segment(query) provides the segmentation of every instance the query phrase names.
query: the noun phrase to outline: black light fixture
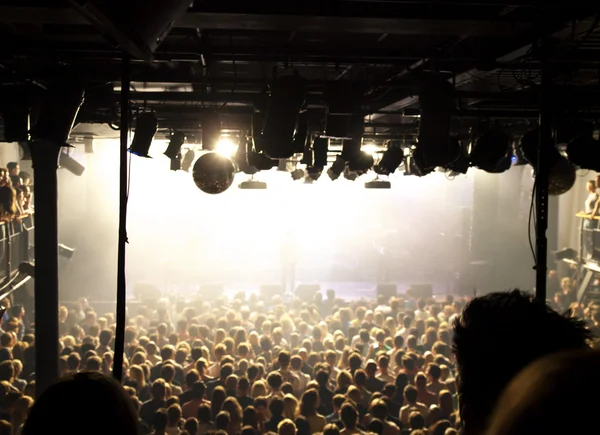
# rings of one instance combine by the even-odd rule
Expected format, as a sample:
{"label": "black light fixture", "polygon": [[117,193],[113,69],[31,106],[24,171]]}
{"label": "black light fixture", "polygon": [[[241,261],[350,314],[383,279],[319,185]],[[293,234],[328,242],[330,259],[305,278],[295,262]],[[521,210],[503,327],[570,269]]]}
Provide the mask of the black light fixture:
{"label": "black light fixture", "polygon": [[576,250],[571,248],[565,248],[561,250],[559,250],[554,252],[555,260],[556,261],[562,261],[566,260],[570,261],[574,261],[576,260],[578,255]]}
{"label": "black light fixture", "polygon": [[204,192],[210,194],[219,194],[224,192],[232,185],[235,174],[235,169],[233,163],[225,157],[213,152],[211,152],[201,156],[194,165],[193,172],[193,178],[197,187]]}
{"label": "black light fixture", "polygon": [[[566,193],[574,186],[576,179],[576,169],[569,161],[560,154],[554,142],[552,137],[551,140],[546,143],[541,144],[542,148],[542,152],[546,153],[549,170],[549,186],[548,191],[550,195],[557,196]],[[540,145],[539,136],[539,127],[530,131],[523,136],[521,140],[520,147],[522,153],[527,162],[533,166],[536,171],[538,164],[538,154]]]}
{"label": "black light fixture", "polygon": [[268,110],[261,138],[261,149],[267,157],[273,159],[288,159],[292,157],[298,144],[293,139],[300,114],[305,101],[305,86],[304,81],[294,70],[292,73],[279,76],[272,83]]}
{"label": "black light fixture", "polygon": [[116,2],[101,0],[70,0],[71,4],[105,35],[132,56],[148,61],[152,61],[154,52],[171,30],[175,22],[181,18],[186,12],[191,3],[191,0],[131,0],[124,2]]}
{"label": "black light fixture", "polygon": [[306,173],[304,170],[297,168],[296,169],[290,172],[290,174],[293,180],[295,181],[303,179],[306,175]]}
{"label": "black light fixture", "polygon": [[59,155],[59,168],[68,170],[68,171],[77,176],[81,176],[85,170],[85,167],[76,160],[71,157],[66,149],[63,149]]}
{"label": "black light fixture", "polygon": [[181,132],[176,132],[170,137],[170,141],[168,146],[164,153],[164,155],[171,159],[181,158],[181,149],[185,141],[185,135]]}
{"label": "black light fixture", "polygon": [[387,180],[384,180],[376,179],[365,183],[365,188],[370,189],[391,189],[391,182]]}
{"label": "black light fixture", "polygon": [[383,153],[382,157],[378,163],[374,168],[375,172],[379,175],[383,175],[387,176],[393,173],[400,167],[404,160],[404,152],[402,148],[396,143],[393,141],[388,142],[388,146],[387,150]]}
{"label": "black light fixture", "polygon": [[52,81],[47,89],[42,108],[37,121],[31,133],[31,139],[35,141],[42,141],[51,143],[60,146],[69,146],[67,142],[68,139],[84,97],[84,88],[81,82],[67,72],[64,72]]}
{"label": "black light fixture", "polygon": [[419,100],[421,111],[418,141],[412,155],[421,175],[432,172],[437,167],[445,167],[458,159],[460,155],[460,148],[451,139],[451,120],[456,104],[453,85],[445,78],[436,74],[426,73],[419,77],[420,84],[419,89]]}
{"label": "black light fixture", "polygon": [[343,173],[345,168],[346,168],[346,161],[342,158],[338,156],[334,162],[331,166],[327,171],[327,173],[331,180],[334,181],[338,179],[342,174]]}
{"label": "black light fixture", "polygon": [[566,150],[567,155],[570,162],[579,168],[596,171],[600,171],[600,141],[594,139],[594,128],[592,124],[587,123],[579,125],[578,132],[574,138],[568,142]]}
{"label": "black light fixture", "polygon": [[150,158],[148,152],[158,128],[158,122],[155,114],[151,112],[145,112],[138,116],[133,140],[129,150],[133,154],[137,155],[141,157]]}
{"label": "black light fixture", "polygon": [[503,172],[510,168],[513,149],[511,138],[499,126],[496,126],[486,131],[477,138],[472,145],[469,159],[471,165],[490,173],[496,173]]}

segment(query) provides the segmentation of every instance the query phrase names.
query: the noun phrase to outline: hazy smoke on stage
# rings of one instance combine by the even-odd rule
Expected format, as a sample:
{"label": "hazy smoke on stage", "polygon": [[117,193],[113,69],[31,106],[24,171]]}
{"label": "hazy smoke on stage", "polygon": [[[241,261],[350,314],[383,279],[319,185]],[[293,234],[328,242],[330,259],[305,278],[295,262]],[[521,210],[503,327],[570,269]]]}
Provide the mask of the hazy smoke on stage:
{"label": "hazy smoke on stage", "polygon": [[[169,171],[169,159],[161,154],[167,143],[156,141],[152,159],[142,159],[132,155],[128,223],[127,277],[130,290],[139,282],[152,283],[165,292],[192,296],[205,284],[222,284],[227,291],[245,290],[256,291],[261,284],[280,284],[284,263],[294,262],[294,283],[317,283],[351,297],[348,288],[374,289],[378,282],[397,283],[401,291],[412,283],[432,283],[437,291],[483,292],[511,286],[531,287],[533,282],[532,258],[527,240],[527,227],[532,181],[530,168],[516,167],[503,174],[489,174],[476,170],[450,180],[443,172],[421,178],[397,173],[390,177],[392,188],[388,190],[370,190],[363,188],[369,174],[354,183],[341,177],[335,182],[324,176],[310,186],[293,180],[289,173],[272,171],[258,173],[257,179],[268,184],[268,190],[242,190],[235,187],[247,178],[243,174],[225,194],[213,196],[199,192],[189,173]],[[96,300],[114,300],[116,281],[116,259],[118,196],[118,142],[114,140],[95,140],[94,154],[86,154],[78,147],[72,155],[87,168],[81,178],[61,170],[59,192],[60,240],[77,249],[77,255],[61,269],[61,297],[67,300],[84,295]]]}

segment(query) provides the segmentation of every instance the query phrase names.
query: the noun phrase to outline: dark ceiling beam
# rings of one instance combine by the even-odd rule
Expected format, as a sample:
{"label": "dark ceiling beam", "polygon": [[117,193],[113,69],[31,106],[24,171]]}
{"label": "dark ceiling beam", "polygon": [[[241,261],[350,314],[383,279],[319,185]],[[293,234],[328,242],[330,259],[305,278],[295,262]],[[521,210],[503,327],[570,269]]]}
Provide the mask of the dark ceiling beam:
{"label": "dark ceiling beam", "polygon": [[242,14],[211,13],[189,13],[176,23],[176,27],[210,29],[237,29],[259,31],[284,31],[338,33],[351,33],[405,35],[434,35],[447,36],[461,34],[466,34],[472,36],[509,36],[529,30],[531,26],[527,23],[493,21],[441,20],[384,18],[339,17],[327,16],[264,15]]}
{"label": "dark ceiling beam", "polygon": [[[448,20],[385,18],[372,18],[325,16],[243,14],[223,13],[207,13],[189,12],[174,25],[178,28],[262,31],[348,33],[407,35],[442,35],[453,36],[459,34],[473,36],[510,36],[531,29],[530,24],[526,23],[502,21]],[[67,8],[0,7],[0,23],[21,24],[54,24],[58,25],[73,24],[87,24],[86,20],[75,11]]]}

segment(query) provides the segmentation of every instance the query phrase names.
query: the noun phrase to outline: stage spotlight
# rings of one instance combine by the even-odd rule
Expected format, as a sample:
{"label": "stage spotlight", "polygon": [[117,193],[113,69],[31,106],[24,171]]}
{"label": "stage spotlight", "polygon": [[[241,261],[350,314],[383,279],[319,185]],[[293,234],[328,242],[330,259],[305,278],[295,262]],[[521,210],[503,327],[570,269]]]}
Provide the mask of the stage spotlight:
{"label": "stage spotlight", "polygon": [[153,58],[153,54],[159,45],[172,29],[174,23],[184,15],[191,4],[191,0],[133,0],[125,2],[115,2],[99,0],[69,0],[73,6],[105,35],[109,36],[110,42],[115,42],[124,50],[134,57],[151,62]]}
{"label": "stage spotlight", "polygon": [[[471,165],[487,172],[494,173],[503,172],[510,168],[512,153],[512,145],[511,138],[498,127],[494,127],[481,135],[477,139],[472,145],[469,159]],[[508,166],[502,161],[508,158]]]}
{"label": "stage spotlight", "polygon": [[404,160],[404,153],[402,149],[393,142],[389,142],[387,150],[383,154],[381,159],[378,164],[374,168],[375,172],[380,175],[389,175],[395,172],[400,166]]}
{"label": "stage spotlight", "polygon": [[32,262],[21,262],[18,267],[18,269],[19,273],[28,276],[32,278],[35,278],[35,264]]}
{"label": "stage spotlight", "polygon": [[585,169],[600,172],[600,141],[593,138],[593,126],[588,124],[582,128],[580,134],[570,141],[567,146],[566,150],[569,161],[576,166]]}
{"label": "stage spotlight", "polygon": [[222,137],[218,142],[214,151],[221,155],[228,158],[232,158],[236,153],[238,149],[238,145],[235,144],[231,138],[227,137]]}
{"label": "stage spotlight", "polygon": [[[534,169],[537,168],[538,162],[539,138],[539,127],[526,133],[521,139],[520,146],[520,150],[523,156],[528,163],[533,166]],[[546,152],[549,167],[551,167],[563,159],[552,140],[551,140],[543,144],[543,152]]]}
{"label": "stage spotlight", "polygon": [[133,140],[129,150],[133,154],[146,158],[150,158],[148,152],[158,128],[158,122],[155,114],[151,112],[146,112],[138,116]]}
{"label": "stage spotlight", "polygon": [[359,174],[355,172],[351,171],[347,168],[344,171],[343,176],[344,174],[344,178],[350,181],[355,181],[359,176]]}
{"label": "stage spotlight", "polygon": [[181,159],[181,149],[186,139],[184,134],[180,132],[175,132],[170,138],[169,144],[164,154],[166,156],[173,160],[174,159]]}
{"label": "stage spotlight", "polygon": [[210,194],[220,194],[227,190],[232,184],[234,179],[235,171],[233,163],[228,159],[214,152],[210,152],[201,156],[194,165],[193,172],[193,178],[197,187],[204,192]]}
{"label": "stage spotlight", "polygon": [[191,149],[189,149],[185,154],[181,162],[181,169],[186,172],[190,172],[189,171],[193,162],[195,158],[195,152]]}
{"label": "stage spotlight", "polygon": [[340,157],[337,157],[335,161],[332,165],[327,171],[327,173],[331,180],[334,181],[338,179],[342,174],[346,166],[346,164],[345,160]]}
{"label": "stage spotlight", "polygon": [[75,253],[75,249],[68,246],[64,244],[59,244],[58,247],[58,251],[60,256],[67,259],[71,259]]}
{"label": "stage spotlight", "polygon": [[304,80],[295,72],[291,75],[284,75],[277,78],[273,83],[271,87],[271,93],[267,115],[261,138],[263,152],[268,157],[272,159],[289,159],[295,154],[295,146],[294,135],[300,113],[305,101],[305,97]]}
{"label": "stage spotlight", "polygon": [[351,171],[362,173],[366,173],[373,167],[374,163],[374,159],[373,155],[361,150],[348,162],[348,166]]}
{"label": "stage spotlight", "polygon": [[300,169],[296,169],[290,173],[293,180],[296,181],[302,179],[306,176],[306,172],[304,170]]}
{"label": "stage spotlight", "polygon": [[81,176],[85,170],[85,167],[78,162],[74,159],[64,150],[59,154],[59,168],[66,169],[73,174],[77,176]]}
{"label": "stage spotlight", "polygon": [[554,252],[555,260],[556,261],[564,261],[562,260],[574,261],[576,260],[578,255],[576,250],[575,250],[571,248],[564,248],[566,249],[559,250]]}
{"label": "stage spotlight", "polygon": [[68,146],[67,141],[78,113],[80,107],[83,102],[84,92],[83,85],[76,79],[68,74],[61,74],[58,78],[51,82],[46,93],[42,109],[36,124],[31,133],[32,140],[38,140],[48,142],[60,146]]}
{"label": "stage spotlight", "polygon": [[305,179],[305,183],[308,184],[312,184],[312,182],[317,181],[321,176],[323,171],[323,167],[311,167],[307,168],[307,176]]}
{"label": "stage spotlight", "polygon": [[449,81],[439,75],[426,73],[420,77],[421,82],[419,92],[419,100],[421,111],[418,142],[413,155],[414,161],[420,172],[423,175],[432,171],[437,167],[444,167],[457,160],[460,154],[460,149],[451,139],[450,133],[451,127],[451,119],[456,105],[453,86]]}
{"label": "stage spotlight", "polygon": [[278,161],[269,158],[263,154],[253,151],[248,154],[248,162],[250,167],[254,167],[257,171],[268,170],[272,169],[274,167],[278,165]]}
{"label": "stage spotlight", "polygon": [[455,176],[459,174],[466,174],[470,166],[469,158],[468,153],[467,147],[463,145],[461,141],[456,137],[452,137],[451,140],[459,147],[461,151],[458,159],[453,162],[442,169],[444,169],[450,172],[451,176]]}

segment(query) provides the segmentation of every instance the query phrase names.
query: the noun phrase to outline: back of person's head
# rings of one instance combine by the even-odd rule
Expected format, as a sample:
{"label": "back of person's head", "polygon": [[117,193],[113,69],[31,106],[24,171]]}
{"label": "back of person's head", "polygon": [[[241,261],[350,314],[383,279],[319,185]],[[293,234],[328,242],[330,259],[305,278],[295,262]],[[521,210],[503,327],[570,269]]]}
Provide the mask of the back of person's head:
{"label": "back of person's head", "polygon": [[230,422],[230,416],[229,412],[225,411],[220,411],[217,415],[215,419],[215,426],[216,430],[227,430]]}
{"label": "back of person's head", "polygon": [[300,370],[302,367],[302,362],[303,364],[302,358],[298,355],[294,355],[293,357],[292,355],[290,362],[292,370]]}
{"label": "back of person's head", "polygon": [[353,404],[347,402],[342,405],[340,413],[340,418],[346,429],[354,429],[358,422],[358,418],[359,414],[356,408]]}
{"label": "back of person's head", "polygon": [[168,422],[168,426],[177,426],[180,421],[182,417],[182,410],[180,405],[178,404],[173,404],[168,407],[167,412]]}
{"label": "back of person's head", "polygon": [[428,373],[431,378],[435,381],[439,381],[439,380],[441,376],[441,370],[439,365],[435,363],[431,363],[428,367]]}
{"label": "back of person's head", "polygon": [[420,412],[414,411],[409,414],[409,425],[412,431],[413,430],[417,430],[424,429],[425,427],[425,418]]}
{"label": "back of person's head", "polygon": [[47,433],[49,426],[60,426],[60,434],[65,435],[79,435],[85,427],[85,434],[96,435],[116,434],[127,435],[136,435],[138,431],[138,425],[137,416],[130,398],[118,382],[99,373],[90,373],[84,372],[63,378],[57,383],[51,386],[37,399],[23,428],[22,435],[36,435]]}
{"label": "back of person's head", "polygon": [[453,348],[458,366],[458,387],[461,398],[461,416],[467,433],[481,432],[486,425],[500,394],[514,376],[530,363],[543,356],[564,350],[589,349],[589,341],[591,334],[583,322],[560,314],[551,309],[545,304],[532,299],[530,295],[517,290],[503,293],[495,293],[476,298],[466,305],[462,313],[454,322]]}
{"label": "back of person's head", "polygon": [[203,399],[206,391],[206,384],[202,381],[197,381],[192,384],[191,395],[193,399],[199,400]]}
{"label": "back of person's head", "polygon": [[278,390],[280,389],[283,382],[283,378],[282,377],[279,373],[275,372],[272,373],[267,376],[267,382],[269,386],[273,389]]}
{"label": "back of person's head", "polygon": [[282,415],[284,411],[284,404],[282,399],[278,397],[274,396],[269,404],[269,410],[272,415],[278,417]]}
{"label": "back of person's head", "polygon": [[191,417],[186,420],[184,424],[183,429],[190,435],[195,435],[198,431],[198,420],[195,418]]}
{"label": "back of person's head", "polygon": [[376,399],[371,402],[370,409],[370,414],[376,419],[383,421],[386,419],[388,412],[388,407],[385,401],[381,399]]}
{"label": "back of person's head", "polygon": [[325,426],[323,430],[323,435],[340,435],[340,431],[339,427],[335,424],[330,423]]}
{"label": "back of person's head", "polygon": [[166,397],[166,384],[164,380],[162,379],[157,379],[152,383],[151,390],[152,395],[154,399],[159,400],[164,400]]}
{"label": "back of person's head", "polygon": [[385,427],[383,422],[381,419],[373,418],[369,423],[367,427],[368,432],[373,434],[382,435]]}
{"label": "back of person's head", "polygon": [[415,380],[415,386],[416,386],[418,390],[422,390],[426,389],[427,383],[427,379],[425,375],[421,372],[416,375]]}
{"label": "back of person's head", "polygon": [[13,431],[12,424],[9,422],[5,420],[0,420],[0,435],[12,435]]}
{"label": "back of person's head", "polygon": [[[598,432],[595,416],[600,406],[600,397],[597,393],[600,389],[600,351],[562,352],[543,358],[530,365],[511,381],[499,400],[502,406],[496,408],[487,431],[487,435],[516,435],[537,433],[547,435],[571,433],[572,434],[589,434]],[[582,389],[591,393],[582,397]]]}
{"label": "back of person's head", "polygon": [[355,372],[354,377],[354,382],[356,386],[360,387],[364,385],[367,379],[367,375],[364,370],[360,369]]}
{"label": "back of person's head", "polygon": [[257,435],[257,431],[253,426],[249,425],[243,427],[240,433],[240,435]]}
{"label": "back of person's head", "polygon": [[167,410],[163,408],[156,410],[152,418],[152,426],[156,432],[164,432],[168,424],[168,419]]}
{"label": "back of person's head", "polygon": [[279,364],[282,369],[285,369],[289,366],[290,362],[290,353],[284,350],[280,352],[279,353],[277,360]]}
{"label": "back of person's head", "polygon": [[284,419],[277,425],[278,435],[295,435],[296,433],[296,426],[294,422],[289,419]]}
{"label": "back of person's head", "polygon": [[205,403],[203,403],[198,407],[197,416],[199,422],[204,424],[208,424],[211,423],[212,419],[212,411],[210,406]]}
{"label": "back of person's head", "polygon": [[429,435],[445,435],[446,430],[452,427],[450,422],[447,420],[441,420],[437,422],[430,426],[429,431],[428,430]]}
{"label": "back of person's head", "polygon": [[418,395],[418,392],[416,388],[412,385],[407,385],[404,390],[404,394],[406,401],[412,404],[412,403],[416,403]]}

